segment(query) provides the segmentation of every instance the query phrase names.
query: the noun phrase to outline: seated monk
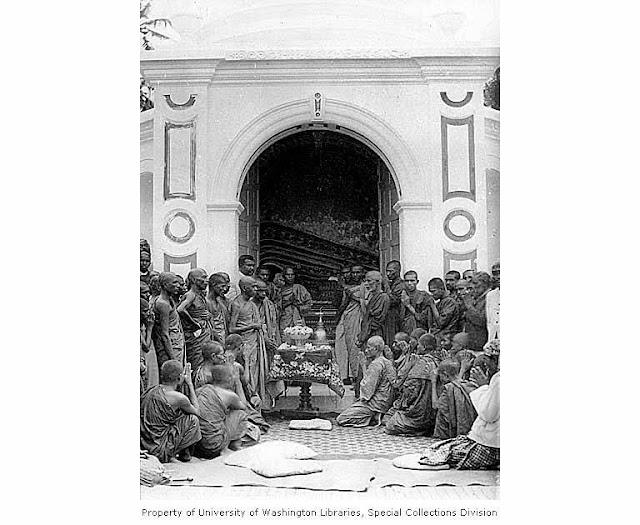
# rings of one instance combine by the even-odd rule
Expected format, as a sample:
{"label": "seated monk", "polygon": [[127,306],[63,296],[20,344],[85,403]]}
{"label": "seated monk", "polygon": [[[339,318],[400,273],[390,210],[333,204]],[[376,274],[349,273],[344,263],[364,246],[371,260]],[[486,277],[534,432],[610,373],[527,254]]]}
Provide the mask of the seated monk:
{"label": "seated monk", "polygon": [[500,462],[500,413],[499,346],[490,350],[490,355],[485,355],[477,358],[471,371],[471,378],[478,387],[469,394],[477,416],[468,434],[437,442],[427,447],[422,456],[420,462],[427,464],[438,464],[444,462],[453,468],[466,470],[493,469],[499,468]]}
{"label": "seated monk", "polygon": [[425,334],[429,331],[421,328],[417,328],[410,333],[410,340],[409,342],[412,353],[415,353],[417,348],[419,339]]}
{"label": "seated monk", "polygon": [[228,447],[232,450],[239,450],[241,446],[241,440],[247,431],[247,415],[245,411],[245,404],[232,390],[234,381],[231,367],[227,365],[213,365],[211,369],[211,382],[197,389],[197,396],[200,407],[200,426],[202,438],[195,446],[194,455],[203,459],[211,459],[220,455],[221,451]]}
{"label": "seated monk", "polygon": [[448,352],[450,359],[456,360],[459,365],[460,370],[458,375],[465,380],[469,380],[469,373],[475,359],[480,353],[469,350],[469,343],[470,341],[469,334],[462,332],[454,335],[451,342],[451,346]]}
{"label": "seated monk", "polygon": [[[168,462],[177,455],[181,461],[189,461],[191,457],[189,447],[201,439],[201,432],[198,419],[199,411],[199,405],[192,383],[190,366],[188,362],[184,369],[178,360],[168,360],[163,363],[160,373],[160,384],[149,389],[141,396],[140,440],[141,448],[155,456],[162,462]],[[177,390],[179,386],[184,383],[188,387],[189,398]]]}
{"label": "seated monk", "polygon": [[398,396],[394,404],[393,413],[386,423],[385,430],[388,434],[419,435],[431,435],[435,424],[436,412],[432,402],[434,390],[441,390],[441,385],[431,380],[431,371],[436,371],[440,362],[437,356],[437,340],[432,334],[424,334],[420,338],[416,353],[408,356],[398,370],[398,378],[394,385],[398,392]]}
{"label": "seated monk", "polygon": [[468,433],[478,414],[473,406],[469,393],[477,388],[477,384],[459,379],[460,364],[456,361],[448,360],[441,363],[436,373],[445,387],[436,402],[437,414],[433,437],[440,439],[454,438],[460,435]]}
{"label": "seated monk", "polygon": [[206,384],[211,382],[211,368],[216,365],[226,364],[225,363],[223,346],[217,342],[210,341],[202,344],[202,352],[203,362],[195,373],[194,376],[194,387],[197,389]]}
{"label": "seated monk", "polygon": [[233,378],[233,390],[245,404],[245,410],[247,413],[249,422],[255,425],[259,428],[257,435],[253,432],[253,428],[250,425],[249,432],[255,441],[259,441],[260,431],[265,432],[271,427],[262,416],[261,411],[261,401],[259,396],[254,392],[249,384],[245,371],[245,367],[239,362],[243,357],[242,338],[237,334],[230,334],[225,340],[225,350],[224,357],[225,363],[231,366]]}
{"label": "seated monk", "polygon": [[360,395],[358,400],[340,414],[336,420],[338,424],[343,426],[366,427],[371,423],[373,418],[377,416],[379,425],[382,417],[390,407],[393,401],[393,386],[396,376],[395,370],[392,363],[383,356],[385,342],[379,335],[368,338],[364,352],[366,360],[364,364],[365,371],[360,387]]}

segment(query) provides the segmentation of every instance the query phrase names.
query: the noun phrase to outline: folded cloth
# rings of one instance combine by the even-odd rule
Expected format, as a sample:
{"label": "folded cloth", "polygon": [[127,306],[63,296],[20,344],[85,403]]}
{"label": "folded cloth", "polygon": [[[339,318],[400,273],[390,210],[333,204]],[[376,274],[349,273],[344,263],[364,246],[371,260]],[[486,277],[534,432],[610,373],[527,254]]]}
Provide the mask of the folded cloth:
{"label": "folded cloth", "polygon": [[255,473],[268,478],[291,476],[294,475],[309,474],[323,471],[321,463],[314,460],[306,460],[288,459],[268,456],[261,458],[257,458],[252,464],[250,468]]}
{"label": "folded cloth", "polygon": [[240,450],[231,454],[224,459],[224,463],[227,465],[251,468],[257,459],[266,458],[293,459],[309,459],[314,457],[318,454],[307,446],[294,442],[288,441],[274,440],[261,443],[245,449]]}
{"label": "folded cloth", "polygon": [[317,418],[307,420],[291,420],[289,425],[289,429],[294,430],[332,430],[332,425],[331,421]]}
{"label": "folded cloth", "polygon": [[433,465],[424,464],[420,463],[420,460],[423,455],[420,453],[414,453],[412,454],[408,454],[396,457],[392,461],[393,466],[399,468],[415,470],[445,470],[449,469],[449,465],[445,464]]}

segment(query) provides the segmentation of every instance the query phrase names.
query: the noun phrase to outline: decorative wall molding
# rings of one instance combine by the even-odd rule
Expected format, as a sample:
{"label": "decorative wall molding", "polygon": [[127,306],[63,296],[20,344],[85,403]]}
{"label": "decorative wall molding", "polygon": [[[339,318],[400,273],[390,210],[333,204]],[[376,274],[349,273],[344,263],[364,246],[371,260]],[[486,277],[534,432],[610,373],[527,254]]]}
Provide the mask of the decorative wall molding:
{"label": "decorative wall molding", "polygon": [[472,270],[475,271],[477,270],[477,250],[475,249],[469,252],[459,254],[450,252],[443,248],[443,273],[447,273],[451,268],[451,261],[469,261]]}
{"label": "decorative wall molding", "polygon": [[[456,242],[463,242],[469,240],[475,234],[476,228],[476,223],[472,214],[465,210],[461,209],[455,209],[448,213],[444,221],[443,226],[445,235],[450,239]],[[459,216],[464,217],[469,222],[469,229],[464,235],[458,235],[453,233],[450,228],[450,223],[452,219]]]}
{"label": "decorative wall molding", "polygon": [[423,202],[413,201],[399,200],[393,205],[392,209],[399,215],[406,210],[432,210],[433,207],[432,202],[428,201]]}
{"label": "decorative wall molding", "polygon": [[312,98],[312,115],[311,120],[319,121],[323,120],[324,114],[324,106],[325,106],[323,97],[320,92],[315,92]]}
{"label": "decorative wall molding", "polygon": [[465,106],[466,104],[470,102],[473,96],[473,92],[467,90],[466,96],[462,100],[458,101],[452,101],[448,96],[446,92],[440,92],[440,96],[443,102],[448,106],[457,108]]}
{"label": "decorative wall molding", "polygon": [[[475,154],[474,121],[474,116],[471,115],[465,118],[455,119],[441,116],[441,133],[442,155],[442,179],[443,201],[456,197],[467,198],[475,202],[476,198]],[[468,126],[468,154],[469,162],[468,167],[469,191],[459,190],[450,191],[449,168],[449,157],[448,126]]]}
{"label": "decorative wall molding", "polygon": [[500,120],[492,118],[486,117],[484,118],[485,125],[485,132],[486,136],[492,139],[499,141],[500,139]]}
{"label": "decorative wall molding", "polygon": [[[187,123],[174,123],[166,120],[164,127],[164,199],[183,198],[191,200],[196,200],[196,194],[195,182],[196,178],[196,132],[195,119]],[[171,130],[190,129],[189,152],[189,191],[185,192],[171,192],[171,156],[172,152],[171,143]]]}
{"label": "decorative wall molding", "polygon": [[215,212],[220,211],[225,212],[234,212],[240,215],[244,212],[245,208],[241,202],[237,201],[235,202],[216,202],[207,204],[206,208],[208,212]]}
{"label": "decorative wall molding", "polygon": [[197,252],[188,255],[180,256],[174,256],[164,253],[164,271],[169,273],[172,264],[190,264],[190,268],[193,269],[197,267]]}
{"label": "decorative wall molding", "polygon": [[140,65],[142,74],[146,80],[154,86],[158,86],[168,84],[173,84],[180,85],[184,83],[201,84],[208,84],[213,78],[217,66],[221,60],[217,59],[187,58],[175,57],[167,53],[161,58],[155,58],[159,53],[151,53],[141,57]]}
{"label": "decorative wall molding", "polygon": [[225,53],[225,60],[230,61],[256,61],[275,60],[342,59],[388,59],[411,58],[411,52],[407,50],[377,49],[275,49],[273,50],[230,50]]}
{"label": "decorative wall molding", "polygon": [[177,110],[183,110],[188,108],[194,105],[196,101],[196,94],[190,94],[189,99],[185,103],[179,104],[173,101],[170,94],[165,94],[164,97],[168,106],[172,109]]}
{"label": "decorative wall molding", "polygon": [[[175,210],[170,213],[165,222],[164,232],[166,237],[172,241],[179,244],[183,244],[189,241],[195,233],[195,221],[186,211],[180,210]],[[172,231],[171,227],[173,222],[178,219],[182,219],[187,221],[188,229],[184,236],[176,236]]]}
{"label": "decorative wall molding", "polygon": [[499,56],[483,56],[479,54],[475,56],[442,56],[422,57],[413,59],[420,65],[422,75],[424,80],[456,80],[485,81],[492,76],[499,63]]}

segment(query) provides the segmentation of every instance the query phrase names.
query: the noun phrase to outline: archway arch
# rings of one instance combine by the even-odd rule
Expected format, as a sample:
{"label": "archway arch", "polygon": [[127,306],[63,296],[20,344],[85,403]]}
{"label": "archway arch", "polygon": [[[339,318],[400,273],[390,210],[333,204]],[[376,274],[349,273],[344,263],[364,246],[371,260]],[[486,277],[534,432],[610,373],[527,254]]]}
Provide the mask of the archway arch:
{"label": "archway arch", "polygon": [[[209,205],[222,204],[231,205],[237,203],[239,194],[248,171],[253,162],[264,149],[287,134],[298,132],[301,127],[310,125],[309,99],[302,99],[285,103],[268,110],[247,123],[234,138],[225,151],[208,184],[207,196]],[[408,195],[424,196],[422,200],[428,200],[426,193],[427,184],[420,185],[417,181],[426,181],[425,169],[416,160],[412,152],[392,126],[376,115],[365,109],[354,104],[339,100],[326,99],[325,104],[324,121],[312,124],[316,126],[331,126],[336,131],[353,136],[373,149],[385,161],[401,199]]]}

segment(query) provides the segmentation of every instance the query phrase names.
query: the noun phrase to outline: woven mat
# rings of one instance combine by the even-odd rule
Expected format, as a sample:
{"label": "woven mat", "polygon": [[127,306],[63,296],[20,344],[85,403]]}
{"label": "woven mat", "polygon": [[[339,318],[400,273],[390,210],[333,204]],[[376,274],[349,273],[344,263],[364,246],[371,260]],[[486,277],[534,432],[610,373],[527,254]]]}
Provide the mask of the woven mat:
{"label": "woven mat", "polygon": [[385,433],[383,427],[373,427],[361,428],[339,427],[332,418],[333,427],[331,431],[293,430],[288,428],[289,420],[267,419],[272,426],[267,433],[261,436],[261,441],[276,440],[294,441],[310,447],[320,455],[317,459],[369,459],[381,457],[392,459],[400,455],[418,452],[422,451],[426,446],[435,441],[434,438],[409,436],[393,436]]}
{"label": "woven mat", "polygon": [[193,482],[173,482],[170,486],[196,486],[219,487],[256,486],[278,488],[292,488],[316,490],[348,491],[363,492],[369,487],[376,465],[373,460],[333,460],[321,461],[324,471],[316,473],[275,478],[265,478],[246,468],[224,465],[223,456],[212,460],[201,460],[194,458],[188,463],[171,463],[165,466],[172,478],[193,478]]}
{"label": "woven mat", "polygon": [[403,469],[395,467],[390,459],[375,459],[376,467],[373,480],[370,486],[374,488],[393,486],[413,487],[426,486],[467,486],[471,485],[492,486],[499,486],[499,471],[489,471],[477,470],[473,471],[452,469],[439,471],[423,471]]}

